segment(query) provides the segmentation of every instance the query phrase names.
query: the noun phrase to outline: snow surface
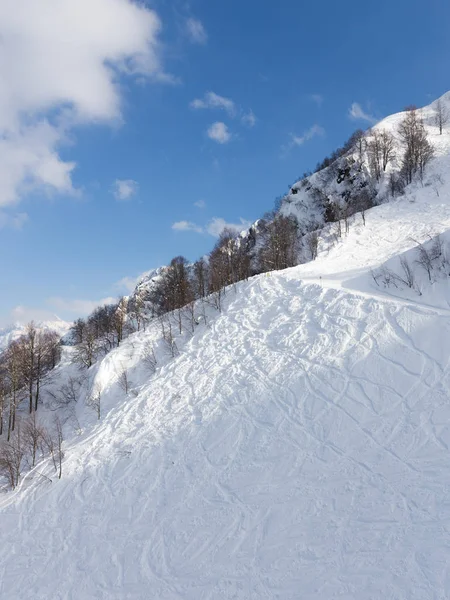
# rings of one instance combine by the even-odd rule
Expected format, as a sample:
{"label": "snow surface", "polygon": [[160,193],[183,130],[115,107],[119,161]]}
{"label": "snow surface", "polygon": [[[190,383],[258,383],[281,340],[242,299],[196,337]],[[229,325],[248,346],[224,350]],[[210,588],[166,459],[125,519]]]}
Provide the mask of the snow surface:
{"label": "snow surface", "polygon": [[[369,271],[410,252],[414,245],[440,233],[447,244],[450,227],[449,157],[444,153],[430,166],[444,176],[438,195],[432,186],[409,188],[407,196],[366,212],[366,227],[356,215],[348,236],[333,241],[332,225],[323,233],[318,260],[286,271],[257,276],[228,291],[222,313],[209,309],[194,333],[176,337],[180,354],[172,359],[163,351],[158,323],[128,338],[90,371],[87,387],[101,389],[103,417],[99,422],[80,399],[75,408],[76,421],[67,421],[63,479],[57,480],[45,459],[24,477],[18,489],[0,498],[0,598],[23,600],[175,600],[261,600],[442,600],[450,598],[450,311],[444,302],[449,287],[445,277],[430,281],[422,296],[376,286]],[[159,361],[156,372],[151,375],[143,357],[152,343]],[[70,362],[71,348],[65,348],[60,378],[76,374]],[[130,390],[127,396],[118,384],[118,375],[125,364],[129,368]]]}

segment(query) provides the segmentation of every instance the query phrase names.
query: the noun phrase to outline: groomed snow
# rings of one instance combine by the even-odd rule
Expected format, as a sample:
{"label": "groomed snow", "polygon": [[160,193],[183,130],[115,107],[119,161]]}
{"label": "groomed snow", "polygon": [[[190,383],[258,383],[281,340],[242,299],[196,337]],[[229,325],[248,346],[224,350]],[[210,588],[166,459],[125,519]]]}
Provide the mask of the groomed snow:
{"label": "groomed snow", "polygon": [[[38,475],[26,477],[19,491],[4,497],[1,515],[1,597],[20,599],[218,599],[288,599],[381,598],[404,599],[447,598],[450,592],[448,553],[450,544],[449,375],[450,336],[448,315],[417,306],[402,306],[301,282],[293,271],[254,278],[229,296],[225,312],[187,344],[184,351],[138,390],[138,395],[119,402],[89,434],[67,444],[63,480],[50,483]],[[120,395],[113,381],[114,365],[141,350],[132,337],[106,359],[97,376],[104,384],[105,404]],[[134,380],[144,376],[136,365]]]}
{"label": "groomed snow", "polygon": [[[76,409],[80,429],[77,436],[67,422],[63,479],[58,481],[45,461],[24,477],[18,490],[0,499],[0,598],[19,600],[262,600],[443,600],[450,597],[450,310],[445,307],[446,279],[431,283],[425,298],[377,288],[369,271],[413,247],[414,243],[450,229],[449,191],[444,183],[439,196],[429,187],[409,190],[409,196],[367,212],[365,228],[357,215],[347,236],[332,246],[332,232],[323,241],[318,260],[283,272],[258,276],[228,292],[222,314],[209,309],[207,325],[199,324],[193,337],[178,340],[181,353],[177,358],[161,360],[155,375],[150,375],[142,356],[151,341],[160,353],[158,324],[130,337],[91,371],[102,394],[102,419],[97,424],[94,413],[79,402]],[[128,365],[132,391],[126,396],[116,382],[122,365]],[[60,371],[71,372],[75,368],[63,362]]]}

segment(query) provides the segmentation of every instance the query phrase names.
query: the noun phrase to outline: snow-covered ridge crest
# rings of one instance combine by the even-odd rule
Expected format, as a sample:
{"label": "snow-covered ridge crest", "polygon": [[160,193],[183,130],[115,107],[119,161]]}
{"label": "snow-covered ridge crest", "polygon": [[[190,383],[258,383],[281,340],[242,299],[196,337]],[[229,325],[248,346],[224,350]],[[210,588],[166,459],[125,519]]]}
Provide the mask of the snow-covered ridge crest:
{"label": "snow-covered ridge crest", "polygon": [[[386,202],[402,194],[402,190],[395,190],[392,183],[392,176],[400,171],[403,150],[399,134],[399,127],[407,112],[401,111],[382,120],[364,134],[364,145],[357,142],[345,151],[344,155],[338,158],[329,166],[299,180],[291,186],[289,193],[281,200],[280,209],[281,214],[296,216],[303,231],[320,228],[329,220],[335,220],[335,217],[329,218],[334,206],[342,212],[360,197],[362,191],[369,192],[373,205]],[[450,105],[450,92],[428,105],[417,110],[417,116],[423,122],[427,136],[434,150],[435,156],[431,164],[438,165],[429,169],[422,184],[438,186],[447,171],[447,165],[440,167],[439,159],[448,157],[450,150],[450,131],[449,127]],[[375,135],[384,133],[393,137],[393,150],[387,166],[376,181],[371,171],[367,145]],[[441,136],[437,122],[438,109],[447,117]]]}

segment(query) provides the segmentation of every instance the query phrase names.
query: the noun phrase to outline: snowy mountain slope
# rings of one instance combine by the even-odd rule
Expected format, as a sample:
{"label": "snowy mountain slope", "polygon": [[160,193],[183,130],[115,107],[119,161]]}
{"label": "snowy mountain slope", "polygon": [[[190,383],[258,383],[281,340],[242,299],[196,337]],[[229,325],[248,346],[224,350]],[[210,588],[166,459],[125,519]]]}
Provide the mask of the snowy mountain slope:
{"label": "snowy mountain slope", "polygon": [[[1,596],[7,598],[154,599],[279,598],[287,599],[382,598],[405,599],[446,598],[450,594],[449,550],[450,436],[449,313],[368,298],[301,282],[297,268],[241,283],[236,294],[229,294],[225,311],[190,340],[182,353],[148,380],[139,364],[142,336],[133,336],[103,361],[97,373],[109,412],[93,430],[67,444],[63,480],[50,483],[40,476],[27,477],[18,491],[5,497],[1,514]],[[115,381],[116,364],[129,360],[137,397],[120,398]],[[51,473],[44,464],[37,471]]]}
{"label": "snowy mountain slope", "polygon": [[[20,323],[15,324],[4,328],[0,328],[0,352],[2,352],[8,345],[12,341],[18,338],[25,333],[26,326]],[[54,321],[39,322],[35,323],[38,329],[54,331],[63,337],[69,331],[71,324],[56,317]]]}
{"label": "snowy mountain slope", "polygon": [[[297,219],[303,232],[323,226],[326,221],[326,207],[335,206],[345,207],[346,202],[352,202],[362,190],[369,190],[376,203],[386,202],[389,198],[388,181],[391,173],[399,170],[401,164],[402,148],[398,133],[399,126],[405,116],[405,112],[400,112],[382,120],[366,133],[366,140],[371,140],[371,131],[385,131],[393,135],[396,140],[393,159],[377,183],[370,175],[367,147],[362,153],[354,146],[330,166],[296,182],[281,202],[280,213],[284,215],[294,215]],[[434,168],[429,170],[424,182],[426,186],[440,187],[442,183],[436,180],[436,175],[443,173],[450,174],[448,167],[450,148],[450,129],[445,127],[441,136],[435,121],[437,107],[439,100],[445,111],[450,114],[450,91],[426,107],[417,109],[418,116],[423,120],[427,135],[435,151]]]}
{"label": "snowy mountain slope", "polygon": [[[145,330],[131,335],[86,374],[72,418],[65,423],[63,478],[58,481],[47,458],[24,476],[17,490],[0,497],[0,597],[22,600],[190,599],[369,600],[443,600],[450,597],[450,425],[450,316],[447,273],[427,281],[415,260],[415,246],[441,233],[445,250],[450,243],[450,141],[447,133],[432,139],[442,148],[429,167],[426,181],[408,187],[405,195],[368,211],[351,219],[349,233],[337,239],[333,223],[322,229],[318,260],[288,270],[261,275],[228,290],[221,314],[209,306],[192,336],[187,329],[176,339],[180,354],[172,359],[162,344],[160,324],[154,320]],[[376,285],[369,271],[382,267],[398,268],[401,255],[410,261],[423,294]],[[62,382],[80,374],[70,360],[74,349],[66,346],[58,373]],[[94,388],[101,393],[101,421],[83,401]],[[121,369],[127,367],[130,389],[127,395],[119,381]],[[159,360],[154,374],[147,360],[150,346]],[[156,271],[139,285],[151,287]]]}

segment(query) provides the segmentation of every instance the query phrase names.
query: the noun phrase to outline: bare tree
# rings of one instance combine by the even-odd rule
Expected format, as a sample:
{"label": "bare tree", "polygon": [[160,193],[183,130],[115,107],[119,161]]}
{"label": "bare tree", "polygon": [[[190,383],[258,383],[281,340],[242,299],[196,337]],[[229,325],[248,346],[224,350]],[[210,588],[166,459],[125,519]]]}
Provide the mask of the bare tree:
{"label": "bare tree", "polygon": [[41,447],[41,442],[43,438],[43,427],[39,423],[37,419],[36,411],[33,411],[23,425],[23,442],[31,456],[32,462],[32,467],[34,467],[36,462],[36,457],[38,449]]}
{"label": "bare tree", "polygon": [[154,373],[156,369],[157,361],[152,342],[147,342],[143,348],[142,355],[142,360],[151,373]]}
{"label": "bare tree", "polygon": [[394,159],[395,155],[395,139],[393,135],[387,130],[383,130],[380,134],[379,138],[380,138],[381,155],[382,163],[382,168],[385,172],[389,163]]}
{"label": "bare tree", "polygon": [[404,256],[400,258],[400,264],[403,272],[403,276],[401,279],[411,290],[414,286],[415,280],[413,269],[407,260]]}
{"label": "bare tree", "polygon": [[305,241],[311,257],[311,260],[315,260],[318,252],[319,236],[317,231],[312,231],[305,236]]}
{"label": "bare tree", "polygon": [[159,319],[160,325],[161,327],[162,339],[171,357],[173,358],[178,355],[178,349],[175,340],[171,323],[170,316],[162,315]]}
{"label": "bare tree", "polygon": [[298,247],[299,243],[298,232],[298,222],[294,217],[277,216],[267,225],[265,233],[263,237],[263,242],[259,252],[259,260],[260,270],[263,272],[288,268],[296,265],[298,261]]}
{"label": "bare tree", "polygon": [[444,184],[444,180],[441,174],[432,174],[434,175],[430,178],[430,182],[431,186],[437,197],[440,197],[440,189]]}
{"label": "bare tree", "polygon": [[63,436],[62,425],[60,420],[58,416],[55,416],[54,422],[55,428],[55,437],[56,445],[55,443],[56,451],[56,460],[58,468],[58,478],[61,479],[62,473],[62,461],[64,457],[63,447]]}
{"label": "bare tree", "polygon": [[91,390],[86,399],[86,404],[96,412],[99,421],[101,417],[101,401],[102,391],[100,386],[97,382]]}
{"label": "bare tree", "polygon": [[52,398],[51,406],[52,410],[57,410],[55,409],[66,407],[73,403],[74,405],[78,400],[80,391],[84,381],[84,377],[77,377],[70,376],[67,381],[67,383],[65,383],[55,390],[50,390],[46,393]]}
{"label": "bare tree", "polygon": [[439,128],[439,132],[441,136],[443,132],[443,129],[448,122],[449,116],[448,110],[440,98],[436,103],[435,118],[435,125]]}
{"label": "bare tree", "polygon": [[21,473],[22,465],[25,453],[22,441],[21,430],[20,432],[20,424],[16,429],[16,430],[8,441],[4,441],[0,446],[0,471],[7,479],[12,489],[14,489],[18,485]]}
{"label": "bare tree", "polygon": [[434,149],[428,140],[423,122],[419,116],[416,107],[407,107],[405,115],[399,127],[399,134],[404,146],[404,152],[402,164],[402,175],[406,184],[410,184],[413,180],[414,176],[418,173],[421,180],[422,180],[427,165],[434,154]]}
{"label": "bare tree", "polygon": [[203,257],[194,263],[193,268],[193,283],[194,293],[195,297],[199,298],[203,298],[207,295],[208,289],[208,265]]}
{"label": "bare tree", "polygon": [[127,396],[129,389],[129,377],[127,368],[123,365],[122,364],[118,377],[118,382],[119,386],[124,392]]}
{"label": "bare tree", "polygon": [[432,255],[423,244],[419,243],[416,249],[418,257],[416,261],[427,273],[430,283],[432,280],[433,264]]}
{"label": "bare tree", "polygon": [[382,170],[383,159],[382,142],[381,137],[377,130],[374,130],[372,133],[371,138],[367,145],[367,149],[369,161],[369,167],[372,175],[377,181],[380,179]]}
{"label": "bare tree", "polygon": [[89,327],[85,334],[82,342],[76,346],[73,356],[73,361],[81,367],[90,368],[97,359],[100,348],[98,340],[95,335],[94,331]]}

